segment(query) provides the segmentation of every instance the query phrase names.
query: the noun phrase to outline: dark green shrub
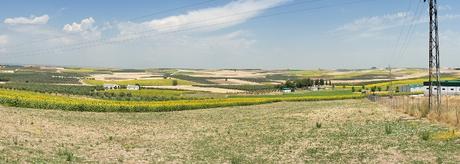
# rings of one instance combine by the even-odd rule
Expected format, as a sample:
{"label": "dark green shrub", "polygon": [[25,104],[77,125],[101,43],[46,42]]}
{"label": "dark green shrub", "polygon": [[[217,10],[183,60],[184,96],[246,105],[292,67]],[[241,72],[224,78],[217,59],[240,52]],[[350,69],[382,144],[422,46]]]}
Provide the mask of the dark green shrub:
{"label": "dark green shrub", "polygon": [[318,129],[322,127],[322,124],[320,122],[316,122],[316,128],[318,128]]}

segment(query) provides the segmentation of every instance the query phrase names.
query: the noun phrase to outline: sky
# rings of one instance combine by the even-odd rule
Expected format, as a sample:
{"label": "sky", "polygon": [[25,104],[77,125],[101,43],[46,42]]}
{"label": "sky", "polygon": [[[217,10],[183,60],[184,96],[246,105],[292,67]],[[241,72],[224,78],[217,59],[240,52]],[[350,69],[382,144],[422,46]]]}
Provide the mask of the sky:
{"label": "sky", "polygon": [[[273,69],[345,69],[379,67],[428,67],[428,22],[427,4],[420,0],[170,0],[166,1],[152,0],[39,0],[4,0],[0,6],[0,64],[27,64],[69,66],[127,68],[248,68]],[[460,0],[439,0],[441,67],[460,67],[460,9]]]}

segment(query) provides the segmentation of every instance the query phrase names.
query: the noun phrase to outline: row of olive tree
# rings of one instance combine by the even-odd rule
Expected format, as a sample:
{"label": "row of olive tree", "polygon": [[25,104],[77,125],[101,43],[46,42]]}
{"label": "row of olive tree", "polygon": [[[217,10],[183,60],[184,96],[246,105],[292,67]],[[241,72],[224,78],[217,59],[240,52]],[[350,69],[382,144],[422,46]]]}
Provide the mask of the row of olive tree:
{"label": "row of olive tree", "polygon": [[279,86],[282,88],[294,88],[292,89],[299,88],[308,88],[313,86],[317,86],[332,85],[332,83],[330,80],[320,79],[313,79],[307,78],[305,79],[287,80],[284,84],[284,85]]}

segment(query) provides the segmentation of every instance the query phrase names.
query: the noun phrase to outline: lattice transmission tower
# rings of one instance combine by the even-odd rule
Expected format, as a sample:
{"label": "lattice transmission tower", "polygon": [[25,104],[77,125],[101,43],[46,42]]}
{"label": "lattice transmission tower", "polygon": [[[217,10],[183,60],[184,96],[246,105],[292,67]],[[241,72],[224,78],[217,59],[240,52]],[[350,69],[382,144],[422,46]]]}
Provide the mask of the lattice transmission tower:
{"label": "lattice transmission tower", "polygon": [[[439,111],[441,104],[441,94],[440,71],[440,61],[439,42],[438,9],[437,0],[429,0],[429,30],[430,28],[429,35],[429,109],[431,112],[435,106],[439,113]],[[433,92],[433,86],[436,86],[434,94]],[[424,0],[425,2],[428,0]]]}

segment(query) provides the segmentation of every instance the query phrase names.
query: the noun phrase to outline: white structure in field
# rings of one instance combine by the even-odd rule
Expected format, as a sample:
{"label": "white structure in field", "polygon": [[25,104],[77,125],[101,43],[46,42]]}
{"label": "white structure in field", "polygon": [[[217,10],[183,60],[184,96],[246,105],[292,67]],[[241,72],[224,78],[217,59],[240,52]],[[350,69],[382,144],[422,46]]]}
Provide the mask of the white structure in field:
{"label": "white structure in field", "polygon": [[116,84],[104,84],[103,87],[106,91],[107,90],[120,89],[120,86]]}
{"label": "white structure in field", "polygon": [[0,70],[0,73],[15,73],[15,71],[13,70]]}
{"label": "white structure in field", "polygon": [[399,92],[423,92],[425,91],[425,87],[422,85],[407,85],[403,86],[400,86],[399,88]]}
{"label": "white structure in field", "polygon": [[289,88],[285,87],[287,88],[283,88],[280,90],[284,93],[292,93],[293,91],[293,89]]}
{"label": "white structure in field", "polygon": [[127,90],[140,90],[140,85],[128,85],[127,88]]}
{"label": "white structure in field", "polygon": [[[460,81],[441,81],[441,88],[440,88],[442,96],[443,95],[460,95]],[[426,82],[424,84],[424,93],[427,97],[429,94],[429,84],[430,83]],[[437,90],[438,90],[437,84],[434,83],[433,85],[432,92],[435,96],[437,94]]]}

